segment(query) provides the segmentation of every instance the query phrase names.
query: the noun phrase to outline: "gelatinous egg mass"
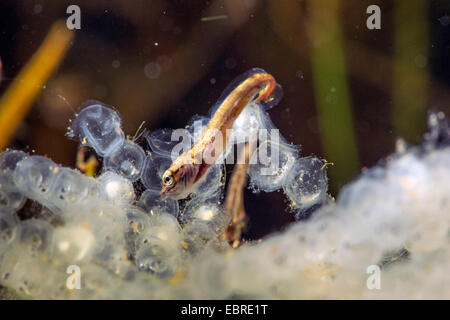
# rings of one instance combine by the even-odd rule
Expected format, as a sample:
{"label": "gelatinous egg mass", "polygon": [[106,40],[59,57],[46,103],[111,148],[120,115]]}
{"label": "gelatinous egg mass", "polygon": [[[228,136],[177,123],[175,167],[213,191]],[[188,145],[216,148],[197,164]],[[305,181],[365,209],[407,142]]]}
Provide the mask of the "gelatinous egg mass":
{"label": "gelatinous egg mass", "polygon": [[284,186],[284,191],[291,201],[293,206],[296,208],[303,209],[314,205],[322,201],[324,201],[327,195],[328,183],[325,167],[320,159],[313,157],[305,157],[297,160],[292,171],[291,169],[292,175],[288,177],[285,185]]}
{"label": "gelatinous egg mass", "polygon": [[77,137],[82,145],[87,145],[92,147],[100,156],[105,157],[110,155],[117,151],[120,148],[124,141],[124,134],[121,128],[121,120],[117,112],[100,103],[95,103],[84,108],[80,111],[72,122],[68,134],[69,137]]}
{"label": "gelatinous egg mass", "polygon": [[[294,223],[278,233],[254,242],[246,242],[233,250],[225,236],[234,217],[223,205],[225,193],[225,164],[214,162],[187,198],[178,201],[160,194],[161,177],[173,161],[173,151],[198,140],[211,117],[194,116],[185,132],[170,129],[156,130],[147,135],[148,153],[137,142],[124,139],[119,113],[99,102],[89,102],[72,121],[70,135],[80,140],[80,144],[91,146],[104,161],[99,176],[89,177],[76,170],[59,165],[48,158],[10,149],[0,154],[0,285],[16,292],[20,297],[42,299],[131,299],[136,298],[175,299],[293,298],[340,297],[343,292],[354,298],[449,297],[450,293],[441,283],[449,266],[450,160],[450,133],[447,119],[439,112],[429,117],[430,132],[419,147],[406,147],[394,154],[386,165],[370,169],[343,188],[335,203],[327,194],[328,183],[325,164],[317,157],[300,157],[298,149],[283,138],[265,110],[276,104],[281,93],[276,91],[268,100],[256,104],[250,102],[233,125],[234,137],[224,154],[233,152],[235,145],[246,141],[257,133],[257,144],[247,168],[251,188],[269,192],[283,189],[288,203],[286,212],[276,212],[271,214],[294,214],[296,219],[309,215],[309,220]],[[367,268],[394,263],[393,268],[383,268],[383,290],[366,290]],[[66,278],[81,271],[81,290],[68,290]],[[250,76],[264,70],[252,68],[243,78]],[[225,96],[240,82],[241,78],[224,91]],[[19,212],[27,198],[31,204]],[[251,218],[250,226],[261,221]],[[218,110],[222,97],[212,110]]]}
{"label": "gelatinous egg mass", "polygon": [[138,145],[131,141],[126,140],[120,148],[115,152],[108,156],[104,160],[104,168],[114,171],[119,174],[133,182],[140,178],[144,166],[145,158],[145,153],[143,149]]}

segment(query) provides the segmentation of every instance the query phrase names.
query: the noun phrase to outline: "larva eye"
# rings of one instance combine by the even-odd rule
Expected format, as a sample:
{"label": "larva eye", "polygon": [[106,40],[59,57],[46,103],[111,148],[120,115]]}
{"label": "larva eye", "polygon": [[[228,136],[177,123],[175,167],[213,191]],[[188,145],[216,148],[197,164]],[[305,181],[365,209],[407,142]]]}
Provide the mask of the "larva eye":
{"label": "larva eye", "polygon": [[174,178],[171,172],[170,171],[166,171],[163,176],[163,184],[166,186],[170,186],[174,184]]}

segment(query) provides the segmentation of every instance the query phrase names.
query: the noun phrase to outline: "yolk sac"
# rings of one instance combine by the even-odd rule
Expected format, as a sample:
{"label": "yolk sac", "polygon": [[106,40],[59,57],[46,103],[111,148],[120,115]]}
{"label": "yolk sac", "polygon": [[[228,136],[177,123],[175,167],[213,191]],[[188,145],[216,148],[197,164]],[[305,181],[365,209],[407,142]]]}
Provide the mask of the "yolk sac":
{"label": "yolk sac", "polygon": [[163,156],[154,153],[151,155],[147,156],[145,161],[144,168],[142,172],[141,179],[142,182],[146,188],[151,189],[160,190],[162,186],[162,178],[163,174],[171,164],[172,161],[169,157]]}
{"label": "yolk sac", "polygon": [[120,148],[115,152],[104,159],[104,165],[105,169],[114,171],[119,174],[133,182],[140,178],[142,170],[144,165],[145,157],[145,153],[143,149],[138,145],[131,141],[126,140]]}
{"label": "yolk sac", "polygon": [[24,192],[28,197],[38,201],[45,205],[48,201],[47,199],[52,196],[50,189],[55,179],[56,174],[60,168],[50,159],[40,156],[31,156],[26,158],[25,158],[18,163],[14,173],[14,180],[18,188]]}
{"label": "yolk sac", "polygon": [[121,120],[117,112],[112,109],[107,107],[100,103],[95,103],[84,108],[77,114],[76,118],[72,121],[68,135],[70,138],[77,137],[80,141],[82,145],[86,144],[92,147],[100,156],[105,157],[110,155],[117,151],[122,145],[125,139],[124,134],[121,128]]}
{"label": "yolk sac", "polygon": [[328,184],[326,171],[321,160],[315,157],[305,157],[299,159],[292,170],[290,175],[284,186],[284,191],[291,201],[294,208],[302,209],[303,210],[313,206],[326,200],[327,198],[327,193]]}
{"label": "yolk sac", "polygon": [[176,217],[178,216],[179,210],[179,206],[178,201],[172,199],[164,196],[160,194],[159,190],[147,189],[141,196],[139,200],[138,204],[142,209],[151,214],[157,214],[163,212],[168,213]]}

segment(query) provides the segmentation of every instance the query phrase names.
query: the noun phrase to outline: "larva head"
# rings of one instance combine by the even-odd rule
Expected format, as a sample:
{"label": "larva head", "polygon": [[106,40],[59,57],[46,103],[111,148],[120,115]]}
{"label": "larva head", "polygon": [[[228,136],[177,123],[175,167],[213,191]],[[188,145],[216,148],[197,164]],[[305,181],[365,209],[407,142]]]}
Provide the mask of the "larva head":
{"label": "larva head", "polygon": [[161,194],[165,195],[174,199],[182,199],[186,197],[190,192],[192,188],[196,173],[194,165],[190,164],[181,164],[178,168],[174,169],[172,167],[165,171],[162,177],[162,182],[163,186],[161,192]]}

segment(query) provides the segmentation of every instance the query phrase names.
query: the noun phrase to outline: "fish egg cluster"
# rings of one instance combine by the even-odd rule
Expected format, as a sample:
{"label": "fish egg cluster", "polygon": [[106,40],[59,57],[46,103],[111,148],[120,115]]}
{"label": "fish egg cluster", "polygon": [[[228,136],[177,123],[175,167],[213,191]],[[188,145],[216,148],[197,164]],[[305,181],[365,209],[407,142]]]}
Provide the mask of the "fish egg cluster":
{"label": "fish egg cluster", "polygon": [[[64,167],[45,157],[10,149],[0,154],[0,284],[21,298],[72,299],[148,299],[305,298],[392,298],[450,297],[450,286],[442,286],[450,259],[449,235],[450,225],[450,132],[447,118],[441,113],[431,114],[428,121],[430,129],[422,145],[398,151],[385,164],[370,169],[345,187],[334,203],[327,195],[328,184],[324,162],[314,157],[300,157],[297,148],[288,143],[276,130],[258,138],[257,161],[249,161],[250,188],[266,192],[283,190],[298,220],[281,233],[271,235],[262,241],[245,243],[235,250],[220,237],[232,219],[222,206],[225,180],[224,164],[219,162],[211,166],[204,178],[187,198],[179,201],[160,195],[161,177],[172,161],[172,150],[179,142],[172,139],[173,130],[156,130],[146,135],[146,146],[125,138],[119,115],[113,108],[92,100],[73,118],[68,135],[94,150],[103,160],[103,168],[97,177],[89,177],[74,169]],[[276,103],[279,96],[271,102],[249,104],[234,124],[236,131],[230,145],[246,142],[254,130],[276,129],[266,111]],[[366,271],[370,265],[382,268],[383,290],[367,290]],[[210,117],[196,116],[188,124],[188,139],[190,144],[197,140]],[[314,213],[307,221],[300,218],[314,209]],[[223,153],[223,160],[233,151],[228,147]],[[191,127],[194,122],[200,123],[200,129]]]}
{"label": "fish egg cluster", "polygon": [[[136,297],[155,298],[164,293],[167,282],[184,274],[200,254],[206,249],[221,253],[231,249],[229,244],[219,238],[231,221],[231,216],[222,208],[225,180],[224,164],[219,161],[210,167],[204,178],[186,199],[179,201],[161,195],[161,177],[173,160],[173,150],[180,142],[172,138],[175,130],[165,129],[156,130],[144,135],[147,145],[143,147],[135,141],[127,139],[122,129],[119,113],[111,107],[97,101],[88,101],[69,124],[68,136],[79,141],[80,145],[91,147],[102,159],[102,168],[97,177],[86,176],[77,170],[58,165],[49,158],[16,150],[8,150],[0,154],[0,284],[22,297],[41,298],[79,298]],[[267,105],[251,102],[235,122],[230,146],[249,141],[261,128],[274,128],[265,110],[276,104],[278,100]],[[249,170],[253,186],[268,192],[283,188],[288,173],[300,159],[292,146],[283,141],[279,169],[285,174],[279,180],[270,182],[270,176],[279,178],[279,172],[258,173],[256,167]],[[198,139],[210,118],[206,116],[194,116],[188,124],[187,149]],[[68,273],[74,266],[82,270],[81,290],[72,290],[67,284]],[[31,208],[34,213],[30,217],[22,214]],[[231,151],[230,147],[222,155],[223,160]],[[326,193],[326,176],[324,185],[320,186]],[[151,287],[159,287],[160,291],[153,291]]]}

